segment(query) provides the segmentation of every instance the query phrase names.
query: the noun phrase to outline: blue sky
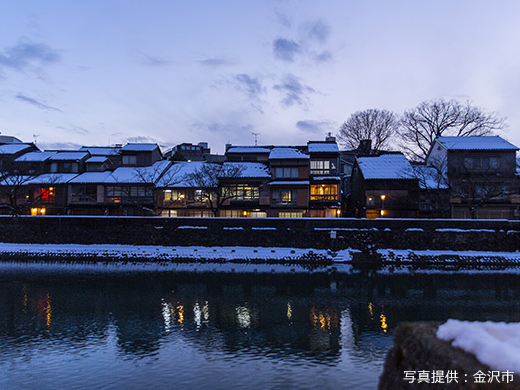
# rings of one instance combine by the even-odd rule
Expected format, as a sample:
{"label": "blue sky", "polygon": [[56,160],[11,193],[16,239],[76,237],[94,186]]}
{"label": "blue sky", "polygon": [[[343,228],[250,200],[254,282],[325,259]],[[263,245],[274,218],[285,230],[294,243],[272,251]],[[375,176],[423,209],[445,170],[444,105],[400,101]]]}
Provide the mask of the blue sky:
{"label": "blue sky", "polygon": [[42,1],[4,2],[0,5],[0,133],[31,141],[36,138],[40,148],[59,148],[132,142],[158,142],[165,150],[180,142],[208,142],[214,152],[223,153],[225,144],[253,144],[255,132],[261,144],[299,144],[324,138],[327,132],[336,133],[341,123],[356,111],[371,108],[385,109],[401,113],[425,100],[436,98],[467,100],[487,111],[495,111],[506,118],[510,129],[502,136],[520,146],[520,113],[517,108],[520,97],[520,2],[464,0],[454,1],[296,1],[286,0],[216,1],[136,0]]}

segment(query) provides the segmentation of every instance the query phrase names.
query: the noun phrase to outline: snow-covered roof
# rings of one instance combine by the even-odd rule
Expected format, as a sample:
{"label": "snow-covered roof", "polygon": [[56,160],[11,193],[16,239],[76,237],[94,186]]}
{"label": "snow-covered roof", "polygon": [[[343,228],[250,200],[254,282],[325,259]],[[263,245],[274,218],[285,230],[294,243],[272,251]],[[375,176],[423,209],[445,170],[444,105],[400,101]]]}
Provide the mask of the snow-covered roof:
{"label": "snow-covered roof", "polygon": [[79,175],[68,182],[71,184],[93,184],[97,183],[101,184],[106,182],[111,175],[111,171],[106,171],[104,172],[86,172]]}
{"label": "snow-covered roof", "polygon": [[274,185],[277,186],[288,186],[295,185],[299,186],[308,185],[311,183],[308,181],[273,181],[268,184],[272,186]]}
{"label": "snow-covered roof", "polygon": [[102,163],[107,161],[108,159],[108,157],[103,155],[96,155],[98,156],[93,156],[86,160],[86,163]]}
{"label": "snow-covered roof", "polygon": [[62,174],[64,173],[49,173],[47,174],[43,174],[35,177],[27,181],[25,184],[47,184],[45,185],[62,184],[67,183],[78,175],[74,173]]}
{"label": "snow-covered roof", "polygon": [[317,181],[322,181],[327,180],[325,181],[333,180],[340,181],[341,179],[341,177],[337,176],[316,176],[312,178],[314,179],[312,180]]}
{"label": "snow-covered roof", "polygon": [[29,144],[13,143],[8,143],[10,144],[6,144],[0,145],[0,154],[3,155],[9,155],[18,153],[22,151],[31,147],[31,145]]}
{"label": "snow-covered roof", "polygon": [[308,143],[308,152],[311,153],[339,153],[339,149],[337,143],[327,142],[312,142],[312,141]]}
{"label": "snow-covered roof", "polygon": [[419,181],[419,187],[422,189],[447,189],[448,185],[446,181],[438,171],[434,168],[429,166],[423,165],[414,165],[413,167],[415,174]]}
{"label": "snow-covered roof", "polygon": [[364,178],[369,180],[372,179],[410,179],[415,177],[413,169],[411,165],[404,155],[400,154],[385,154],[375,157],[361,157],[357,158],[358,163]]}
{"label": "snow-covered roof", "polygon": [[89,152],[75,151],[59,151],[53,155],[48,159],[51,161],[68,161],[70,160],[74,161],[78,161],[83,159],[89,156]]}
{"label": "snow-covered roof", "polygon": [[481,136],[459,137],[438,137],[436,140],[449,150],[518,150],[519,148],[498,136]]}
{"label": "snow-covered roof", "polygon": [[245,178],[270,178],[270,173],[266,166],[262,163],[242,162],[238,162],[236,163],[224,163],[224,167],[229,166],[235,166],[239,167],[240,171],[240,177]]}
{"label": "snow-covered roof", "polygon": [[104,156],[117,155],[122,147],[111,147],[89,146],[84,146],[79,149],[81,151],[88,151],[93,156]]}
{"label": "snow-covered roof", "polygon": [[191,161],[189,162],[178,162],[171,165],[167,171],[163,175],[157,183],[157,187],[191,187],[193,186],[188,179],[187,176],[194,173],[207,162],[199,161]]}
{"label": "snow-covered roof", "polygon": [[276,147],[271,150],[271,151],[269,155],[269,159],[309,159],[309,155],[307,155],[303,153],[299,150],[295,148],[285,147]]}
{"label": "snow-covered roof", "polygon": [[41,162],[45,161],[58,152],[48,151],[44,151],[42,152],[38,151],[34,151],[22,155],[15,160],[17,162]]}
{"label": "snow-covered roof", "polygon": [[237,153],[241,154],[252,153],[262,153],[266,154],[270,153],[271,150],[269,148],[261,147],[254,147],[240,146],[238,147],[230,147],[226,152],[226,154],[231,153]]}
{"label": "snow-covered roof", "polygon": [[152,151],[160,147],[156,144],[152,143],[129,143],[127,144],[121,148],[121,151],[133,151],[137,152],[146,151]]}
{"label": "snow-covered roof", "polygon": [[22,141],[14,136],[0,135],[0,142],[1,144],[8,143],[22,143]]}
{"label": "snow-covered roof", "polygon": [[110,176],[106,179],[105,183],[118,183],[151,184],[156,183],[166,170],[170,166],[171,162],[166,160],[162,160],[155,163],[151,166],[143,167],[121,167],[114,170]]}

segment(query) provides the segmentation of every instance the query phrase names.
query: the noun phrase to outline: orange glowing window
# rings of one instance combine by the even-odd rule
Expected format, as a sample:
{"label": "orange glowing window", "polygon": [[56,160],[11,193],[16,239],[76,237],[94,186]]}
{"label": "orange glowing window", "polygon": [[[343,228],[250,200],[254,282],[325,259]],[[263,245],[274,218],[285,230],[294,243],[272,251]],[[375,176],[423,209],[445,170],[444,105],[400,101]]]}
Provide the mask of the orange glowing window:
{"label": "orange glowing window", "polygon": [[51,187],[47,188],[43,188],[40,190],[40,194],[41,202],[44,203],[54,203],[55,201],[55,189],[54,187]]}

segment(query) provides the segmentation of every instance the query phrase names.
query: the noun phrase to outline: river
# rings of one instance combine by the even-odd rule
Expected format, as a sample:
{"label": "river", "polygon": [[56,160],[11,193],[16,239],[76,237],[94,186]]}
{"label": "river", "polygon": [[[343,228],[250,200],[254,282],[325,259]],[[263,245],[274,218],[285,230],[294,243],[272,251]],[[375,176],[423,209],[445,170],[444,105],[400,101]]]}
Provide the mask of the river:
{"label": "river", "polygon": [[519,277],[516,273],[498,272],[446,272],[382,273],[367,271],[344,274],[327,272],[293,273],[220,273],[217,264],[214,272],[105,272],[61,271],[54,267],[4,272],[0,276],[0,386],[3,390],[20,389],[376,389],[385,356],[392,343],[393,331],[400,321],[443,321],[449,318],[472,320],[520,321]]}

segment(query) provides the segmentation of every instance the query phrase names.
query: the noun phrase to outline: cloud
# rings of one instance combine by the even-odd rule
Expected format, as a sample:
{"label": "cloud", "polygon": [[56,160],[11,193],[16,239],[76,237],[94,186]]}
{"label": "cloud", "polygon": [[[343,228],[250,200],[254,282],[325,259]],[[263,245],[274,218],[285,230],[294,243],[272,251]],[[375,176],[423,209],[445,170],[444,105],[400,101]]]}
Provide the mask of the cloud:
{"label": "cloud", "polygon": [[332,53],[327,50],[324,51],[320,53],[316,53],[314,56],[314,61],[317,62],[326,62],[331,60],[332,58]]}
{"label": "cloud", "polygon": [[144,59],[142,63],[147,66],[160,67],[165,66],[169,66],[173,63],[171,61],[151,56],[143,52],[139,51],[138,52]]}
{"label": "cloud", "polygon": [[20,93],[15,96],[16,100],[17,99],[32,105],[38,108],[48,111],[56,111],[61,112],[63,111],[59,109],[51,106],[49,106],[33,98],[24,95]]}
{"label": "cloud", "polygon": [[134,137],[128,137],[126,140],[126,142],[131,143],[158,143],[160,142],[156,139],[152,137],[144,136],[138,136]]}
{"label": "cloud", "polygon": [[32,67],[40,67],[48,64],[52,64],[60,61],[61,57],[57,52],[47,45],[40,43],[36,43],[20,42],[14,46],[6,48],[3,52],[0,52],[0,68],[8,68],[22,71]]}
{"label": "cloud", "polygon": [[65,142],[50,142],[52,143],[44,142],[39,142],[37,145],[40,149],[45,150],[78,150],[83,145],[75,144],[77,143]]}
{"label": "cloud", "polygon": [[288,62],[293,62],[297,54],[301,53],[301,48],[299,44],[292,40],[282,38],[278,38],[273,43],[273,49],[275,57],[281,60]]}
{"label": "cloud", "polygon": [[209,59],[203,60],[197,62],[202,66],[203,66],[216,69],[224,67],[234,66],[236,64],[233,62],[225,59],[217,58],[213,58]]}
{"label": "cloud", "polygon": [[292,22],[290,18],[284,13],[277,11],[275,11],[278,21],[281,25],[285,27],[290,28],[292,27]]}
{"label": "cloud", "polygon": [[330,129],[331,125],[331,123],[326,121],[304,120],[303,121],[299,121],[296,123],[296,127],[300,130],[307,133],[313,133],[324,132],[329,129]]}
{"label": "cloud", "polygon": [[302,24],[302,30],[307,37],[313,40],[316,40],[323,44],[326,42],[330,34],[330,27],[326,23],[321,20],[313,20]]}
{"label": "cloud", "polygon": [[88,130],[83,128],[72,125],[68,126],[70,127],[58,126],[55,128],[66,131],[68,133],[73,133],[81,135],[85,135],[90,133]]}
{"label": "cloud", "polygon": [[233,77],[237,89],[244,91],[250,98],[257,99],[264,89],[261,82],[259,78],[251,76],[247,74],[238,74]]}
{"label": "cloud", "polygon": [[304,106],[307,95],[316,92],[312,87],[302,84],[299,78],[291,74],[286,74],[283,78],[281,83],[273,86],[274,89],[280,91],[284,96],[281,102],[285,107],[296,105],[300,105]]}

